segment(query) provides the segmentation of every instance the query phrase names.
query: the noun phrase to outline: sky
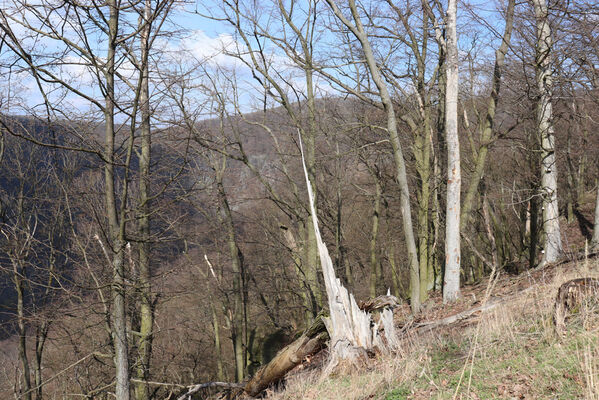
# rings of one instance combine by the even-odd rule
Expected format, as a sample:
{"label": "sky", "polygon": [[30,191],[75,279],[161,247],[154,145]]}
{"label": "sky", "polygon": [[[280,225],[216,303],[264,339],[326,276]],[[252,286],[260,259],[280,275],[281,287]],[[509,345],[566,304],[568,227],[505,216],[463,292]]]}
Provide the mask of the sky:
{"label": "sky", "polygon": [[[199,14],[218,10],[219,0],[207,0],[200,3],[187,3],[176,7],[171,18],[183,35],[177,38],[162,39],[155,46],[167,51],[166,60],[161,60],[162,66],[170,72],[184,72],[189,79],[187,90],[196,93],[196,107],[204,100],[199,92],[199,85],[214,84],[205,80],[206,73],[220,72],[221,76],[214,78],[222,85],[234,77],[239,85],[236,94],[244,111],[251,109],[253,104],[263,99],[262,88],[241,60],[222,54],[223,49],[231,51],[238,49],[245,50],[245,46],[237,42],[228,23],[206,18]],[[12,74],[0,84],[4,94],[2,105],[3,111],[16,113],[27,112],[23,108],[34,108],[40,112],[44,112],[44,107],[40,107],[42,98],[36,83],[26,71]],[[82,64],[86,61],[72,53],[61,57],[63,63],[55,72],[83,93],[95,98],[102,97],[92,70]],[[53,103],[63,105],[67,112],[83,115],[95,109],[86,99],[65,92],[52,85],[46,85],[46,93]],[[292,66],[288,59],[279,51],[273,51],[268,63],[278,71],[284,71],[281,79],[286,79],[299,94],[306,92],[306,84],[301,72]],[[498,20],[491,11],[495,8],[492,3],[475,0],[475,15],[482,16],[489,24],[496,25]],[[36,41],[33,47],[33,53],[53,52],[59,49],[55,42],[45,39]],[[135,70],[130,62],[123,61],[118,70],[135,84]],[[317,82],[320,94],[333,94],[337,93],[332,86],[321,80]],[[280,27],[280,21],[269,19],[267,13],[258,16],[262,23]],[[11,26],[17,35],[24,35],[26,30],[13,22]],[[203,61],[203,70],[192,69],[192,59]],[[121,84],[120,92],[124,99],[131,92],[131,88]],[[154,88],[154,96],[165,96],[164,89],[157,84]],[[332,36],[319,37],[319,45],[323,46],[332,40]],[[9,10],[14,1],[2,0],[4,10]],[[472,16],[461,9],[459,17],[463,20]],[[468,38],[464,38],[460,45],[466,49],[469,45]],[[164,72],[156,73],[156,78],[164,79]],[[68,32],[75,37],[77,32],[71,28]],[[17,105],[7,108],[7,104],[22,105],[21,111]],[[10,94],[12,103],[7,103],[6,98]],[[275,105],[274,100],[268,105]],[[40,62],[49,60],[41,58]]]}

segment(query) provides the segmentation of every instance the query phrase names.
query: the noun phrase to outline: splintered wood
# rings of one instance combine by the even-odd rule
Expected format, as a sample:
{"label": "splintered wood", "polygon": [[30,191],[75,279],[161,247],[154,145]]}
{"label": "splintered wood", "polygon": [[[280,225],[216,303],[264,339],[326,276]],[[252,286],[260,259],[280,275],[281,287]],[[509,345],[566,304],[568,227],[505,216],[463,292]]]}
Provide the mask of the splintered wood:
{"label": "splintered wood", "polygon": [[[302,160],[309,199],[311,215],[317,243],[328,301],[330,316],[325,322],[330,338],[329,348],[331,355],[331,362],[326,370],[330,370],[341,360],[353,360],[363,357],[365,353],[376,348],[382,352],[387,352],[397,345],[397,340],[394,328],[392,311],[383,312],[378,323],[373,323],[370,313],[359,308],[353,295],[342,285],[340,280],[336,277],[331,259],[328,250],[321,237],[314,202],[314,197],[305,162],[300,135],[300,147],[302,154]],[[387,340],[383,339],[379,333],[379,323],[386,329],[385,333]]]}

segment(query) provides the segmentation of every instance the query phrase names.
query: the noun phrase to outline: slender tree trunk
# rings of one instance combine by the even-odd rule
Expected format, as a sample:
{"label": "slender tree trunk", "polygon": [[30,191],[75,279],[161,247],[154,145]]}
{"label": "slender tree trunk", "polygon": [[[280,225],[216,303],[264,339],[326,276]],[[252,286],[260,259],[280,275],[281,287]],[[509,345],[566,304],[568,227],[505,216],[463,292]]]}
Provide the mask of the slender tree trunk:
{"label": "slender tree trunk", "polygon": [[372,225],[370,241],[370,295],[372,298],[376,297],[376,287],[379,274],[378,273],[377,241],[379,228],[381,193],[381,185],[378,176],[374,172],[375,186],[375,194],[373,208]]}
{"label": "slender tree trunk", "polygon": [[342,186],[341,173],[342,169],[341,164],[341,155],[339,145],[339,141],[335,139],[336,151],[336,213],[335,234],[336,256],[336,270],[339,271],[344,270],[346,283],[349,287],[353,287],[354,282],[350,264],[344,262],[344,251],[343,240],[342,221],[343,223],[342,214],[343,209]]}
{"label": "slender tree trunk", "polygon": [[[433,187],[431,197],[432,198],[431,225],[432,244],[430,250],[429,256],[431,260],[430,266],[433,270],[434,278],[434,288],[439,289],[442,287],[443,271],[438,257],[439,237],[441,230],[441,222],[440,189],[440,185],[443,180],[441,173],[441,168],[439,164],[439,159],[438,152],[433,152]],[[430,140],[430,145],[433,149],[433,139],[431,135]]]}
{"label": "slender tree trunk", "polygon": [[117,252],[114,254],[112,262],[114,270],[113,277],[113,291],[112,295],[113,307],[113,340],[115,348],[116,388],[116,396],[118,400],[128,400],[130,397],[130,382],[127,335],[126,330],[125,291],[124,273],[123,246],[122,241],[117,239],[113,242]]}
{"label": "slender tree trunk", "polygon": [[397,120],[391,97],[378,66],[354,0],[349,0],[349,4],[355,25],[346,19],[333,0],[326,0],[336,15],[360,42],[366,62],[374,82],[377,87],[382,104],[387,117],[387,130],[390,138],[396,170],[396,177],[400,191],[400,207],[407,250],[408,260],[410,270],[411,306],[412,310],[415,314],[420,311],[420,285],[418,256],[412,222],[409,187],[407,178],[406,167],[397,127]]}
{"label": "slender tree trunk", "polygon": [[456,21],[457,7],[457,0],[449,0],[447,14],[447,33],[446,44],[447,48],[446,69],[447,88],[446,93],[446,132],[448,155],[448,173],[447,188],[445,253],[446,263],[444,280],[443,299],[445,303],[454,301],[460,296],[460,198],[461,184],[460,155],[458,131],[458,62]]}
{"label": "slender tree trunk", "polygon": [[245,325],[244,310],[245,297],[244,292],[243,260],[240,248],[238,246],[232,214],[226,193],[222,181],[227,158],[223,158],[222,165],[217,172],[217,182],[218,191],[221,203],[222,215],[223,220],[227,234],[227,240],[231,259],[233,276],[233,317],[231,323],[231,335],[233,343],[235,362],[235,376],[237,382],[241,382],[245,377],[246,357],[244,342],[244,327],[247,329]]}
{"label": "slender tree trunk", "polygon": [[48,332],[48,322],[43,321],[36,331],[35,344],[35,361],[34,365],[35,369],[34,373],[36,393],[36,400],[43,400],[43,387],[42,364],[43,351]]}
{"label": "slender tree trunk", "polygon": [[112,316],[113,320],[112,329],[113,342],[115,349],[114,360],[116,372],[116,394],[117,400],[130,400],[130,382],[126,320],[124,273],[124,266],[123,253],[125,245],[121,227],[118,221],[114,181],[115,177],[114,168],[114,157],[115,123],[114,119],[115,101],[115,60],[119,18],[119,9],[115,0],[109,0],[107,4],[109,9],[108,53],[106,58],[105,113],[105,196],[106,210],[114,254],[112,260],[113,274],[112,297]]}
{"label": "slender tree trunk", "polygon": [[559,260],[562,250],[559,221],[559,214],[557,194],[557,167],[555,154],[554,133],[552,110],[552,78],[552,35],[548,17],[548,8],[546,0],[532,0],[534,7],[537,22],[536,29],[537,34],[536,67],[537,86],[539,93],[537,108],[537,122],[538,134],[541,139],[541,159],[542,170],[541,191],[543,198],[543,228],[545,237],[544,244],[544,253],[542,264],[551,263]]}
{"label": "slender tree trunk", "polygon": [[[150,264],[151,256],[150,233],[150,195],[149,191],[150,179],[151,149],[151,137],[149,91],[149,68],[148,64],[149,40],[151,29],[151,0],[145,0],[144,14],[141,41],[141,68],[140,73],[142,79],[139,98],[141,115],[141,151],[139,161],[139,206],[138,231],[140,236],[139,253],[139,270],[140,312],[140,330],[138,340],[137,378],[141,381],[148,381],[149,375],[152,347],[153,313],[153,303],[151,287],[151,268]],[[135,395],[137,400],[149,399],[150,390],[146,383],[138,382],[135,388]]]}
{"label": "slender tree trunk", "polygon": [[486,116],[482,124],[480,139],[480,146],[476,155],[474,163],[474,171],[465,195],[461,212],[461,225],[463,229],[469,223],[475,198],[478,193],[479,185],[484,173],[487,155],[493,134],[496,111],[501,85],[502,72],[505,61],[505,56],[508,50],[511,40],[511,36],[514,16],[515,0],[509,0],[506,15],[506,23],[501,45],[496,51],[491,93],[487,106]]}
{"label": "slender tree trunk", "polygon": [[[430,146],[428,140],[428,134],[430,127],[430,118],[425,114],[423,131],[416,140],[415,146],[416,162],[419,175],[421,181],[419,194],[417,211],[418,225],[417,234],[418,238],[419,260],[420,294],[420,301],[423,302],[428,298],[428,291],[434,287],[434,275],[430,261],[431,248],[429,218],[430,208],[430,180],[431,176],[430,153]],[[424,112],[428,113],[431,111],[427,110]]]}
{"label": "slender tree trunk", "polygon": [[216,311],[214,305],[211,304],[212,323],[213,327],[214,334],[215,354],[216,361],[217,365],[217,377],[220,382],[225,380],[224,368],[223,363],[221,346],[220,331],[218,319]]}
{"label": "slender tree trunk", "polygon": [[23,272],[17,260],[12,260],[13,268],[13,279],[17,296],[17,317],[18,339],[18,354],[22,369],[21,373],[22,381],[22,398],[26,400],[32,400],[32,395],[31,388],[30,367],[27,352],[27,328],[25,320],[24,298],[23,279],[22,281]]}
{"label": "slender tree trunk", "polygon": [[594,226],[592,239],[591,244],[591,249],[594,251],[599,251],[599,186],[598,184],[597,191],[595,208],[594,221]]}
{"label": "slender tree trunk", "polygon": [[[315,145],[316,137],[316,112],[313,77],[313,68],[311,65],[311,58],[309,52],[306,55],[306,68],[304,68],[307,92],[308,117],[309,123],[308,129],[303,138],[306,148],[306,161],[309,175],[316,202],[317,201]],[[317,243],[315,235],[315,231],[312,225],[312,219],[308,216],[306,221],[307,229],[306,252],[307,265],[305,267],[314,302],[312,309],[313,317],[315,317],[323,306],[322,294],[318,280],[318,273],[320,266]]]}

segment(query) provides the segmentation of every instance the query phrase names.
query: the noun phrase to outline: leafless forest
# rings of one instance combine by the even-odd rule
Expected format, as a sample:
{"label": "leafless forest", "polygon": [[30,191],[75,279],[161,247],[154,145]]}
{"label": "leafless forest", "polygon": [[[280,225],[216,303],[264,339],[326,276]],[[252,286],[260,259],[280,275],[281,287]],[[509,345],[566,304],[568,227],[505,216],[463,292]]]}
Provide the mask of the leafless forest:
{"label": "leafless forest", "polygon": [[[360,301],[391,292],[415,317],[435,301],[449,305],[462,297],[460,290],[496,273],[517,274],[555,263],[579,253],[599,252],[599,7],[595,0],[476,0],[219,0],[200,2],[172,0],[2,0],[0,12],[0,398],[31,399],[88,398],[129,400],[178,398],[194,384],[209,382],[243,383],[312,324],[323,309],[336,313],[312,215],[300,150],[300,137],[320,231],[332,259],[333,275]],[[326,326],[332,339],[340,334],[335,323]]]}

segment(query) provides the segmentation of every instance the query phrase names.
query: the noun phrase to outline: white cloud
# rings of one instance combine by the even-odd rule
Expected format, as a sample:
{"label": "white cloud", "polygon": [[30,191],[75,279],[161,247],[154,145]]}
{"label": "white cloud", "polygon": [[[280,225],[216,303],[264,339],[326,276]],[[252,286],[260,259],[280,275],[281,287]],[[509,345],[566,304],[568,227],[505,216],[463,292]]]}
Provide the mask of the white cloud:
{"label": "white cloud", "polygon": [[231,34],[223,33],[215,37],[211,37],[201,30],[196,30],[188,37],[181,42],[180,46],[180,50],[186,51],[193,55],[198,60],[205,63],[226,68],[233,68],[243,66],[243,62],[236,57],[226,54],[242,54],[247,51],[245,47],[238,42]]}

